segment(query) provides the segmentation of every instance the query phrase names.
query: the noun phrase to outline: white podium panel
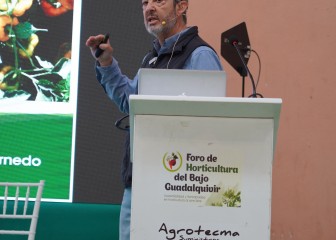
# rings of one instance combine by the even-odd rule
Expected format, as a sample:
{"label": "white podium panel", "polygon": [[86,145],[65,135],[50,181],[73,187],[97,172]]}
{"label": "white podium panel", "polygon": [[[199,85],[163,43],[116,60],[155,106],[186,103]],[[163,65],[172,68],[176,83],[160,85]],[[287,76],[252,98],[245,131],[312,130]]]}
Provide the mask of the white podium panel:
{"label": "white podium panel", "polygon": [[[273,149],[275,121],[273,117],[246,117],[242,116],[228,117],[215,116],[206,109],[207,114],[199,113],[205,110],[197,109],[198,101],[190,103],[194,108],[188,108],[180,115],[177,108],[172,108],[170,114],[141,114],[137,111],[146,112],[145,109],[137,108],[131,115],[131,122],[133,141],[133,176],[132,199],[131,240],[166,239],[183,239],[202,240],[217,239],[270,240],[271,193]],[[131,109],[138,103],[142,104],[143,97],[137,97],[131,105]],[[152,107],[149,111],[162,111],[158,105],[156,110]],[[168,100],[164,105],[168,108],[172,102]],[[148,103],[156,100],[152,99]]]}

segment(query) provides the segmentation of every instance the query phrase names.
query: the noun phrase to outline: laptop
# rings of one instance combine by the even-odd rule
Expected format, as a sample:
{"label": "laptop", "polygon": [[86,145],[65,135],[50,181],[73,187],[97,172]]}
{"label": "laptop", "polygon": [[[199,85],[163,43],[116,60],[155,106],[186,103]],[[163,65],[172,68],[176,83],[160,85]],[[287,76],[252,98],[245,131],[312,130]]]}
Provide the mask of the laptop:
{"label": "laptop", "polygon": [[158,69],[142,68],[139,70],[138,87],[138,95],[152,95],[175,96],[191,96],[214,97],[226,97],[226,73],[223,71],[196,70],[174,69]]}

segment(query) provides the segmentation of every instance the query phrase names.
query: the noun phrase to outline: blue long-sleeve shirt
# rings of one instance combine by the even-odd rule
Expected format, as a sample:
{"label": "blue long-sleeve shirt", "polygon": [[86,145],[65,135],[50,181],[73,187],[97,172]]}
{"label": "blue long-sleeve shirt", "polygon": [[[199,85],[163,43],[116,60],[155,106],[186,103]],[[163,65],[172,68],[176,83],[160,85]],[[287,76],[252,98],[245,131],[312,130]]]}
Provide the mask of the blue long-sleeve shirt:
{"label": "blue long-sleeve shirt", "polygon": [[[108,96],[114,101],[121,111],[125,113],[129,113],[129,95],[133,94],[137,94],[138,82],[138,74],[136,74],[135,78],[132,80],[122,73],[115,58],[114,57],[111,66],[102,67],[98,65],[96,67],[96,74],[98,80],[105,90]],[[195,49],[185,63],[183,69],[204,70],[223,70],[223,69],[218,56],[210,47],[202,46]],[[177,41],[179,33],[167,39],[166,39],[162,46],[160,46],[157,41],[154,42],[154,46],[159,56],[165,49],[172,47],[171,46]],[[186,30],[185,30],[180,34],[182,35]]]}

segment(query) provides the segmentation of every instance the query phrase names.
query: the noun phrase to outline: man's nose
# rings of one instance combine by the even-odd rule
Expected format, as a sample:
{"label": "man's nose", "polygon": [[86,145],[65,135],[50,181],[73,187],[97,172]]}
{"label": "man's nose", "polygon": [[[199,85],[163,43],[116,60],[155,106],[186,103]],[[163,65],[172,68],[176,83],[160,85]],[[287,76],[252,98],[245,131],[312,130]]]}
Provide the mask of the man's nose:
{"label": "man's nose", "polygon": [[144,10],[146,12],[152,11],[155,10],[155,3],[152,1],[148,1],[148,2]]}

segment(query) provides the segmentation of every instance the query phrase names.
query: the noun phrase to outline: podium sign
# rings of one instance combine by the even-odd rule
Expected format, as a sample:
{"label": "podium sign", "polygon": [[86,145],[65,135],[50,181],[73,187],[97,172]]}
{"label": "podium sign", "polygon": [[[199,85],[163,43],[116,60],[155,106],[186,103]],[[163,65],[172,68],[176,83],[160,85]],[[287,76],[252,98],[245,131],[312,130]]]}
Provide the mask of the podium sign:
{"label": "podium sign", "polygon": [[[274,116],[277,116],[281,101],[265,100],[254,100],[250,101],[239,99],[219,98],[161,97],[131,96],[131,123],[133,142],[132,148],[133,156],[133,177],[131,231],[131,239],[135,240],[162,239],[190,239],[194,240],[205,239],[254,239],[263,240],[270,239],[271,184],[273,149],[276,122]],[[257,113],[263,117],[250,116],[256,114],[247,112],[243,113],[234,108],[227,107],[225,112],[225,105],[237,105],[242,104],[240,108],[249,104],[249,108],[265,107]]]}

